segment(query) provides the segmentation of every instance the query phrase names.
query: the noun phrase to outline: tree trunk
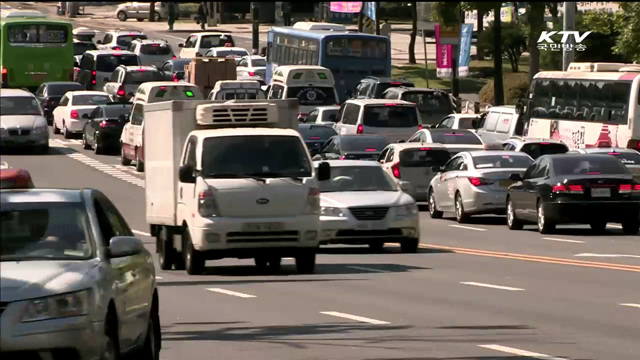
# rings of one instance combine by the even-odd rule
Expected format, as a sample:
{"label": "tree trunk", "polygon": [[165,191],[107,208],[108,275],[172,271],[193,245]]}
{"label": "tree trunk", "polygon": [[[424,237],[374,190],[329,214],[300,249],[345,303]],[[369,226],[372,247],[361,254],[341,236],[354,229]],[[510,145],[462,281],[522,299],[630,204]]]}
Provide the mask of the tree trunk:
{"label": "tree trunk", "polygon": [[[483,13],[479,10],[476,11],[477,15],[477,25],[476,38],[479,39],[481,34],[484,29],[484,19],[485,13]],[[482,49],[479,43],[476,43],[477,59],[480,60],[484,60],[484,49]]]}
{"label": "tree trunk", "polygon": [[363,32],[364,16],[362,12],[360,12],[358,16],[358,32]]}
{"label": "tree trunk", "polygon": [[502,63],[501,24],[500,13],[501,8],[499,5],[494,8],[494,61],[495,76],[494,74],[494,105],[499,106],[504,104],[503,74]]}
{"label": "tree trunk", "polygon": [[409,57],[409,63],[413,64],[417,64],[415,53],[415,47],[417,32],[417,11],[416,7],[417,3],[412,1],[411,5],[412,11],[412,31],[410,35],[410,39],[408,51]]}
{"label": "tree trunk", "polygon": [[544,15],[545,11],[545,7],[544,3],[531,2],[529,11],[528,12],[529,32],[528,36],[529,54],[529,77],[531,81],[534,75],[540,71],[539,50],[537,46],[537,42],[542,30],[545,26]]}
{"label": "tree trunk", "polygon": [[155,2],[150,2],[149,16],[148,20],[151,22],[154,22],[155,20]]}

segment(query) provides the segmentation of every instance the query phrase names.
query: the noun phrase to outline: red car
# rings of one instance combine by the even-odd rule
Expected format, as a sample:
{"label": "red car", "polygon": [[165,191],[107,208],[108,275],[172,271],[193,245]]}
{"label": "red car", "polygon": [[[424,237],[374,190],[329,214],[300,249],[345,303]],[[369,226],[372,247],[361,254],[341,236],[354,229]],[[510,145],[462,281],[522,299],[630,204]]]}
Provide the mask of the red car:
{"label": "red car", "polygon": [[34,188],[34,184],[28,171],[24,169],[0,168],[0,189],[17,189]]}

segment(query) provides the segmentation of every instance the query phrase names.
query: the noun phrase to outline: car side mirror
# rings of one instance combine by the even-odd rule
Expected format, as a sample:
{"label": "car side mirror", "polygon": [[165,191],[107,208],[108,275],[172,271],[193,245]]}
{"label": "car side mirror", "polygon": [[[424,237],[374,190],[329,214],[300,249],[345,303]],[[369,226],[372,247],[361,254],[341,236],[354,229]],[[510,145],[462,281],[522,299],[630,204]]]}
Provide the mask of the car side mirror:
{"label": "car side mirror", "polygon": [[185,46],[183,45],[185,44],[182,43],[178,44],[179,49],[180,48],[183,48]]}
{"label": "car side mirror", "polygon": [[103,44],[102,40],[98,40],[97,39],[96,44],[101,45]]}
{"label": "car side mirror", "polygon": [[408,194],[412,194],[413,188],[412,190],[412,185],[410,182],[406,181],[400,181],[399,184],[400,189],[404,192]]}
{"label": "car side mirror", "polygon": [[522,175],[521,175],[517,173],[513,173],[509,175],[509,180],[516,182],[522,181],[523,179]]}
{"label": "car side mirror", "polygon": [[183,183],[195,183],[195,179],[194,168],[190,165],[185,165],[187,164],[180,166],[179,171],[179,181]]}
{"label": "car side mirror", "polygon": [[327,162],[323,162],[319,164],[317,178],[318,176],[318,181],[325,181],[330,179],[331,173],[331,167],[329,163]]}
{"label": "car side mirror", "polygon": [[90,119],[90,115],[85,113],[85,114],[82,115],[81,118],[86,119]]}
{"label": "car side mirror", "polygon": [[109,248],[109,258],[119,258],[137,255],[143,252],[144,246],[141,240],[133,236],[117,236],[110,239]]}
{"label": "car side mirror", "polygon": [[433,173],[437,173],[442,171],[444,169],[440,166],[435,165],[437,166],[432,166],[431,169]]}

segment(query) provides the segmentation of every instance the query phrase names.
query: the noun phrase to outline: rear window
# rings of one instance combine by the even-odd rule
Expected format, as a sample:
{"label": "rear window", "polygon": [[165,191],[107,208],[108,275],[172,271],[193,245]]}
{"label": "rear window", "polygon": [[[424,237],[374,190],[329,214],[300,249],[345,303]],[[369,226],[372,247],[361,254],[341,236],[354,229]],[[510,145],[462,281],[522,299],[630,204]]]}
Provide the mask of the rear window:
{"label": "rear window", "polygon": [[366,106],[363,117],[363,125],[367,126],[376,127],[404,128],[413,127],[417,127],[419,124],[417,113],[415,107],[409,106]]}
{"label": "rear window", "polygon": [[140,39],[148,39],[147,35],[141,34],[134,34],[132,35],[122,35],[117,37],[117,42],[116,40],[117,45],[121,46],[122,47],[127,47],[131,44],[133,40]]}
{"label": "rear window", "polygon": [[613,157],[605,156],[594,156],[576,155],[557,158],[552,158],[554,171],[558,175],[616,175],[629,174],[629,170],[625,167],[621,161]]}
{"label": "rear window", "polygon": [[7,36],[9,43],[35,43],[62,44],[67,43],[69,35],[69,30],[67,26],[50,24],[13,24],[7,26]]}
{"label": "rear window", "polygon": [[137,70],[133,71],[128,71],[125,76],[124,83],[127,84],[141,84],[145,82],[160,81],[165,80],[162,76],[159,71],[145,70]]}
{"label": "rear window", "polygon": [[433,143],[448,144],[458,144],[479,145],[483,143],[475,134],[466,132],[431,132],[432,141]]}
{"label": "rear window", "polygon": [[191,86],[160,86],[153,96],[157,99],[165,99],[161,101],[176,100],[192,100],[196,99],[200,100],[199,91],[195,88]]}
{"label": "rear window", "polygon": [[400,167],[420,167],[443,166],[451,157],[448,151],[437,149],[432,150],[428,148],[418,148],[414,149],[405,149],[400,152]]}
{"label": "rear window", "polygon": [[547,155],[565,153],[569,150],[567,146],[562,144],[552,143],[532,143],[530,144],[526,144],[522,146],[521,151],[527,154],[535,159],[543,155]]}
{"label": "rear window", "polygon": [[458,127],[460,129],[473,129],[473,121],[477,118],[459,118]]}
{"label": "rear window", "polygon": [[427,114],[431,116],[444,116],[454,112],[453,106],[446,93],[438,92],[404,92],[402,100],[415,103],[419,112]]}
{"label": "rear window", "polygon": [[308,87],[288,87],[287,94],[287,98],[299,98],[299,105],[308,106],[336,105],[337,101],[335,95],[334,87],[316,87],[310,86]]}
{"label": "rear window", "polygon": [[101,105],[110,102],[110,99],[108,95],[74,95],[72,101],[74,106],[95,105]]}
{"label": "rear window", "polygon": [[474,167],[477,169],[498,168],[528,168],[533,162],[533,160],[526,156],[518,155],[484,155],[482,156],[474,156],[473,159]]}
{"label": "rear window", "polygon": [[610,152],[612,153],[607,153],[617,158],[625,165],[640,165],[640,153],[623,152],[619,153],[615,152]]}
{"label": "rear window", "polygon": [[102,72],[106,72],[110,73],[114,71],[117,67],[121,65],[130,66],[135,66],[139,65],[139,59],[137,55],[130,54],[118,55],[104,54],[106,55],[99,55],[97,59],[96,67],[96,71]]}
{"label": "rear window", "polygon": [[81,84],[77,83],[73,83],[69,84],[51,84],[47,86],[47,95],[52,96],[61,96],[65,94],[65,93],[69,91],[73,91],[84,90],[83,86]]}
{"label": "rear window", "polygon": [[172,50],[169,45],[165,44],[146,44],[141,46],[141,51],[140,49],[141,54],[146,55],[170,55],[172,54]]}
{"label": "rear window", "polygon": [[392,82],[390,83],[379,83],[376,87],[375,98],[380,98],[385,91],[390,88],[394,88],[403,86],[404,87],[411,87],[409,88],[415,87],[413,83]]}
{"label": "rear window", "polygon": [[251,62],[252,67],[266,67],[266,60],[261,58],[256,58],[258,59],[252,59]]}
{"label": "rear window", "polygon": [[334,109],[330,110],[324,110],[322,113],[322,117],[321,121],[326,122],[337,122],[338,112],[339,114],[339,109]]}
{"label": "rear window", "polygon": [[95,44],[91,42],[82,42],[80,43],[74,43],[73,46],[74,55],[82,55],[87,51],[93,50],[97,50],[97,48]]}
{"label": "rear window", "polygon": [[105,117],[109,119],[116,119],[121,115],[125,115],[130,113],[132,108],[132,104],[126,104],[124,105],[108,106],[104,107]]}
{"label": "rear window", "polygon": [[191,61],[191,59],[187,59],[183,60],[173,60],[172,65],[172,71],[175,72],[182,72],[182,74],[185,70],[185,65],[188,65]]}
{"label": "rear window", "polygon": [[323,141],[327,140],[333,136],[337,135],[336,131],[332,128],[325,126],[303,126],[299,127],[299,131],[305,141]]}
{"label": "rear window", "polygon": [[380,152],[390,143],[387,139],[383,137],[369,137],[361,135],[356,136],[342,137],[340,140],[340,146],[343,151],[347,152],[351,152],[355,151],[362,152],[368,151],[373,152]]}
{"label": "rear window", "polygon": [[32,115],[41,116],[42,114],[40,107],[37,101],[34,97],[30,96],[20,96],[12,97],[2,96],[0,99],[0,115],[6,116],[9,115]]}
{"label": "rear window", "polygon": [[220,51],[216,51],[216,56],[219,57],[239,57],[246,56],[249,54],[245,51],[231,50],[218,50]]}
{"label": "rear window", "polygon": [[206,178],[231,178],[241,176],[254,176],[266,178],[289,177],[311,177],[312,171],[306,147],[297,136],[258,135],[249,137],[243,136],[209,137],[203,141],[202,160],[202,175]]}
{"label": "rear window", "polygon": [[200,48],[223,47],[228,43],[234,46],[233,40],[227,36],[221,35],[210,35],[206,36],[202,36],[200,44]]}

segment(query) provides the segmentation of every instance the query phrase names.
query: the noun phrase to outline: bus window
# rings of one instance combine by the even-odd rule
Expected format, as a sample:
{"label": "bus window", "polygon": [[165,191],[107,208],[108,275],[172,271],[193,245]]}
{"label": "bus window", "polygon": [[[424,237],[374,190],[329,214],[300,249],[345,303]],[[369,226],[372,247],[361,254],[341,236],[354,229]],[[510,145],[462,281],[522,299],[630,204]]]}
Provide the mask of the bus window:
{"label": "bus window", "polygon": [[287,94],[287,98],[298,98],[300,106],[312,106],[333,105],[337,104],[337,101],[333,87],[328,87],[309,86],[305,87],[288,87]]}
{"label": "bus window", "polygon": [[8,39],[9,43],[58,43],[60,44],[67,43],[68,39],[68,31],[67,27],[61,25],[47,24],[13,24],[8,27]]}

